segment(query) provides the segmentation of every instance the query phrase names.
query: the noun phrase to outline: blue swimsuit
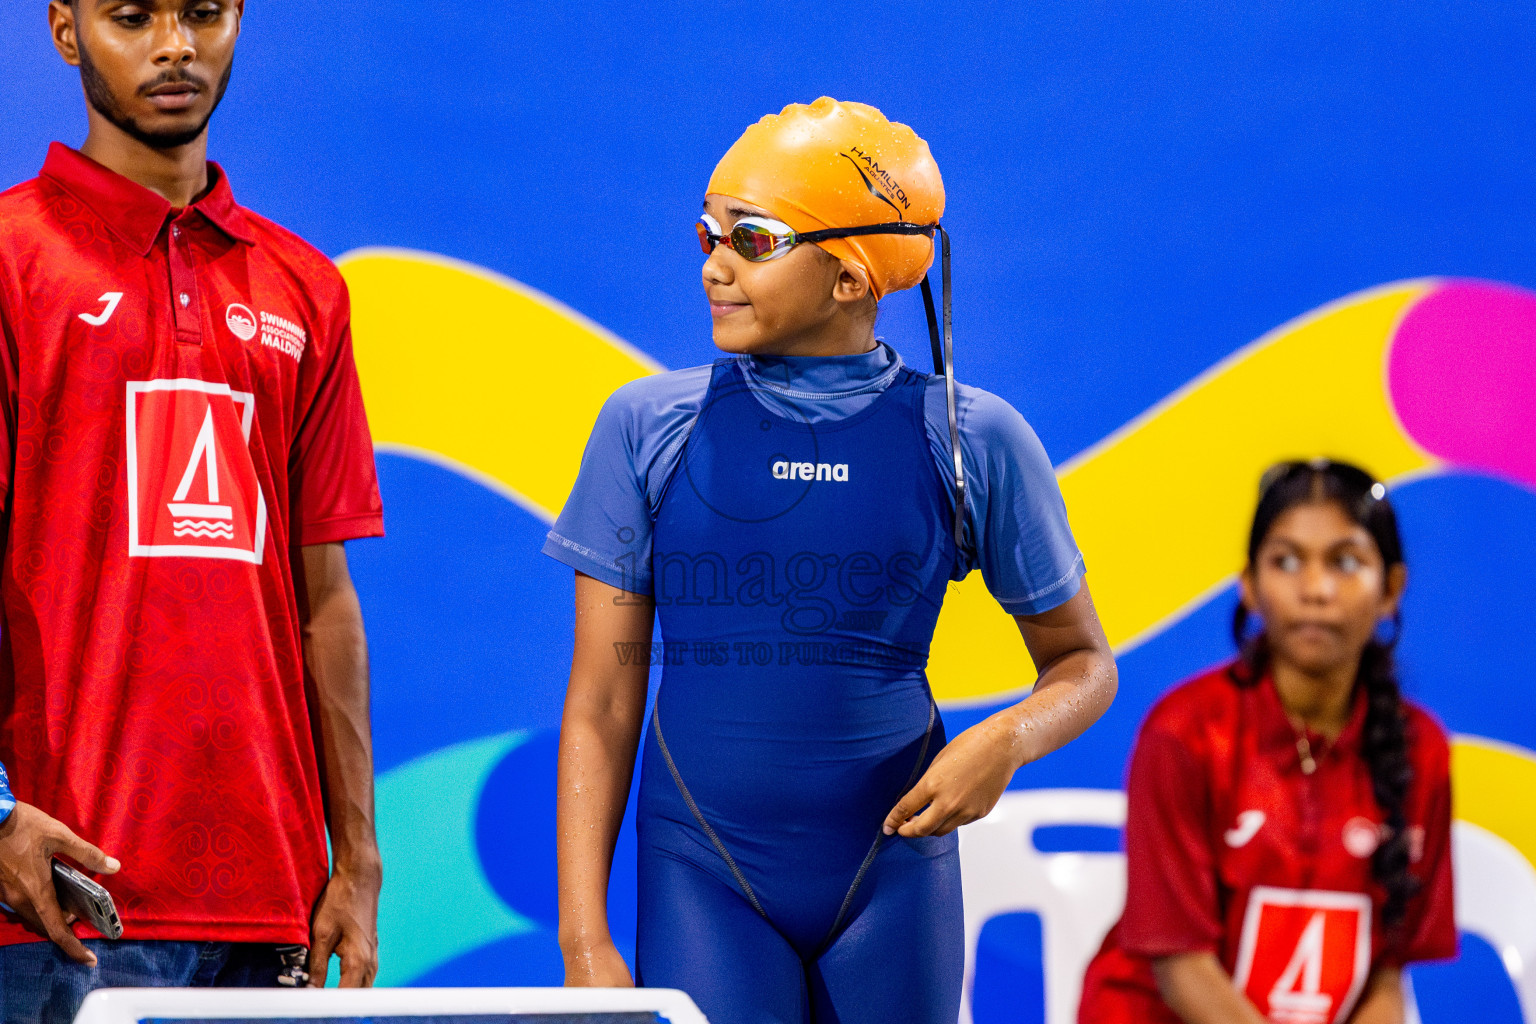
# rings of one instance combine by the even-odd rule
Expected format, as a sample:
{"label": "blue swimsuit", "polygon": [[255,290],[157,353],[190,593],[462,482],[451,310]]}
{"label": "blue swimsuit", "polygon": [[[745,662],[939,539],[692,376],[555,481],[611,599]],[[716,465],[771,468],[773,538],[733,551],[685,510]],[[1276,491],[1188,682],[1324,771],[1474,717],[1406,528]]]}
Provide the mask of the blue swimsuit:
{"label": "blue swimsuit", "polygon": [[[624,587],[653,593],[663,641],[663,676],[644,746],[638,809],[639,883],[637,970],[639,983],[687,990],[714,1024],[773,1022],[955,1021],[960,1001],[964,948],[957,838],[882,837],[883,818],[946,742],[923,669],[946,585],[969,568],[952,535],[952,492],[930,447],[928,377],[903,367],[893,355],[879,385],[850,415],[813,417],[792,403],[766,401],[748,360],[720,359],[649,500],[647,563],[615,556]],[[564,512],[545,550],[602,579],[570,554],[576,546]],[[1053,605],[1074,593],[1082,564],[1074,549],[1052,555],[1070,578]]]}

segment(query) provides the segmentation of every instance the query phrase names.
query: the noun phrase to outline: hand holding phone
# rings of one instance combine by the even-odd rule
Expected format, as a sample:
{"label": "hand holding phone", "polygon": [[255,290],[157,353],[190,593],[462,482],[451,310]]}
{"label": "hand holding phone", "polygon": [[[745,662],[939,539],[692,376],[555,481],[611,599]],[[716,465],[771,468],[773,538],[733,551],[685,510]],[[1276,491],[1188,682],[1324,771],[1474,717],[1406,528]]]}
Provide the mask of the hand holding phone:
{"label": "hand holding phone", "polygon": [[123,933],[123,928],[112,897],[106,889],[92,879],[56,858],[52,863],[53,880],[60,906],[88,923],[108,939],[120,939]]}
{"label": "hand holding phone", "polygon": [[120,869],[119,862],[77,836],[64,824],[33,805],[20,801],[0,825],[0,902],[32,931],[53,941],[72,959],[85,965],[94,965],[97,957],[80,940],[68,925],[65,912],[60,906],[52,876],[53,856],[61,853],[90,872],[111,875]]}

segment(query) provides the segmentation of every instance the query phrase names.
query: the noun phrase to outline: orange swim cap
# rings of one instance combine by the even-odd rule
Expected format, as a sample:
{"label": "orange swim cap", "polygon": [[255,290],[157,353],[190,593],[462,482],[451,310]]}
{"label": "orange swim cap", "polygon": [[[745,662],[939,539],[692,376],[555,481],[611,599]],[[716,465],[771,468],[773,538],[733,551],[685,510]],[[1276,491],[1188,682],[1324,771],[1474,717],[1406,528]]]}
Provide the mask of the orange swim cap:
{"label": "orange swim cap", "polygon": [[[811,105],[792,104],[750,126],[719,162],[709,181],[707,192],[730,196],[767,210],[798,232],[903,221],[925,225],[938,222],[945,206],[941,175],[926,143],[906,125],[892,122],[873,106],[821,97]],[[876,298],[919,284],[933,260],[934,240],[924,235],[868,235],[815,242],[834,257],[862,269]]]}

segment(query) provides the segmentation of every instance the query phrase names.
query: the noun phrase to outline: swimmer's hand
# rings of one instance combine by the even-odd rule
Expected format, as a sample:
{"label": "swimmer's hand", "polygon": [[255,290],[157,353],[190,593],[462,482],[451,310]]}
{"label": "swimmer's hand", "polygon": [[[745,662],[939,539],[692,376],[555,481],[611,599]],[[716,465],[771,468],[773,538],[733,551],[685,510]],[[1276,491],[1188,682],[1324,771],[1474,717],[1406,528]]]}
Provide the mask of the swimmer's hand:
{"label": "swimmer's hand", "polygon": [[913,789],[899,800],[884,822],[884,833],[907,837],[940,836],[988,814],[997,803],[1015,771],[1074,740],[1105,712],[1115,695],[1118,679],[1112,652],[1092,604],[1087,581],[1083,579],[1075,596],[1047,612],[1013,616],[1039,675],[1029,697],[971,727],[940,751]]}
{"label": "swimmer's hand", "polygon": [[565,965],[565,987],[634,987],[634,982],[626,963],[611,939],[586,945],[562,949]]}
{"label": "swimmer's hand", "polygon": [[941,750],[913,788],[899,800],[884,822],[883,829],[885,835],[899,834],[904,837],[943,836],[988,814],[998,802],[1019,764],[1015,757],[1016,740],[1003,723],[988,719],[962,733]]}

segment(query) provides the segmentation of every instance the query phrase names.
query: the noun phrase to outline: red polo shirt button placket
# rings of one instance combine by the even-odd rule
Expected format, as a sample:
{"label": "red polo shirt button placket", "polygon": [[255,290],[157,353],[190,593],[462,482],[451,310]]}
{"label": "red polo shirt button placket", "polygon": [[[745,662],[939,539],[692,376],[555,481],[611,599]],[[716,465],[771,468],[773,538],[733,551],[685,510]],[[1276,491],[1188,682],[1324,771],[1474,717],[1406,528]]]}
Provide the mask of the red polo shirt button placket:
{"label": "red polo shirt button placket", "polygon": [[188,241],[189,230],[199,215],[189,207],[180,212],[171,223],[168,242],[172,308],[176,327],[177,342],[201,346],[203,340],[203,323],[195,265]]}

